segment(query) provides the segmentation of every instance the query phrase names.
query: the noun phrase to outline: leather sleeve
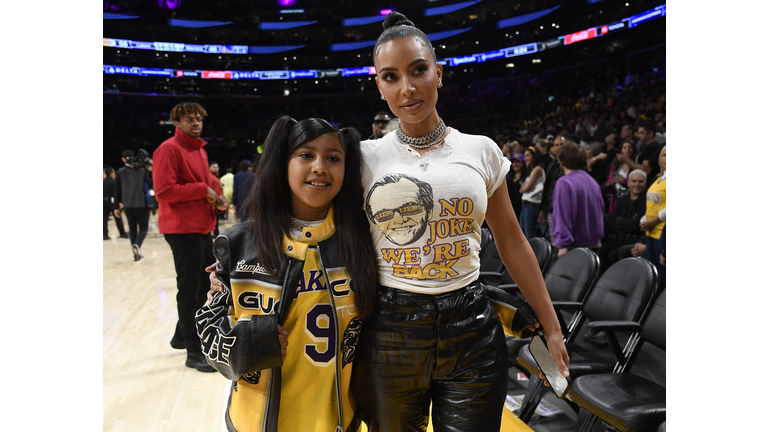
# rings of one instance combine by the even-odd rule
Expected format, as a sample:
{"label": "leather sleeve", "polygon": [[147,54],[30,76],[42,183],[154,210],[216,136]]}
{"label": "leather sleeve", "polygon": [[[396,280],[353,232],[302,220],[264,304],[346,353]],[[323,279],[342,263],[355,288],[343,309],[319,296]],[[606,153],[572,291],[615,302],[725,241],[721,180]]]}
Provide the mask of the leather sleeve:
{"label": "leather sleeve", "polygon": [[227,239],[219,236],[214,243],[214,253],[217,259],[216,277],[224,283],[225,292],[216,294],[211,305],[202,307],[196,314],[196,326],[203,350],[209,364],[230,380],[238,381],[244,374],[282,365],[281,348],[277,333],[278,315],[254,315],[250,317],[241,317],[234,325],[234,311],[229,274],[229,252]]}

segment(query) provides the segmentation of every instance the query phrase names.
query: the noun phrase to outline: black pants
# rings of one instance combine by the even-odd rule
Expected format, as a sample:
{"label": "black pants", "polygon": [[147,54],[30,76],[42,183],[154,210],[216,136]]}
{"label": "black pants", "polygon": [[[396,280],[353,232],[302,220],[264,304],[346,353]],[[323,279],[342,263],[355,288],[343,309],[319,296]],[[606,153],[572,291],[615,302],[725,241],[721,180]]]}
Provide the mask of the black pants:
{"label": "black pants", "polygon": [[[103,213],[103,222],[104,237],[108,237],[108,223],[109,217],[112,213],[111,209],[104,208]],[[114,218],[119,234],[122,237],[125,233],[123,222],[121,218]]]}
{"label": "black pants", "polygon": [[633,245],[639,241],[635,238],[620,238],[622,239],[612,238],[607,241],[603,242],[599,255],[601,265],[600,274],[604,273],[608,268],[619,260],[619,251],[622,246]]}
{"label": "black pants", "polygon": [[432,423],[435,432],[453,431],[499,431],[507,386],[507,351],[503,330],[486,292],[479,286],[470,286],[453,292],[436,295],[416,294],[387,287],[380,292],[375,312],[364,324],[353,372],[352,389],[370,432],[426,431],[429,419],[429,407],[432,403]]}
{"label": "black pants", "polygon": [[126,216],[128,220],[129,236],[131,244],[135,244],[141,246],[147,234],[149,223],[149,208],[124,208],[123,212]]}
{"label": "black pants", "polygon": [[177,278],[177,307],[179,319],[177,325],[176,330],[183,338],[186,349],[189,353],[201,353],[201,343],[197,335],[194,317],[197,310],[204,305],[210,286],[209,277],[204,268],[215,261],[212,251],[212,239],[210,235],[196,234],[165,234],[165,239],[172,249]]}

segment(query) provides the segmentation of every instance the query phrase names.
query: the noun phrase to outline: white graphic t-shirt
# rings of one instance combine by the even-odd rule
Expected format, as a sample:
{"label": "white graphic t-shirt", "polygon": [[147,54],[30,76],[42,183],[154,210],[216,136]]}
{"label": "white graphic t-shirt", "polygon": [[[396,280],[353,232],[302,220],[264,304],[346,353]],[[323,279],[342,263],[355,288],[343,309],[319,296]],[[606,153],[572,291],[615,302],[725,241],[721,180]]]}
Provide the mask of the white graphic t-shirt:
{"label": "white graphic t-shirt", "polygon": [[396,134],[391,133],[378,140],[368,140],[361,143],[363,158],[362,178],[365,191],[365,210],[368,217],[378,259],[379,281],[382,285],[418,293],[437,294],[461,288],[476,280],[479,274],[479,255],[482,225],[486,212],[488,199],[502,183],[511,164],[492,139],[484,136],[463,134],[452,128],[442,146],[422,156],[397,140]]}

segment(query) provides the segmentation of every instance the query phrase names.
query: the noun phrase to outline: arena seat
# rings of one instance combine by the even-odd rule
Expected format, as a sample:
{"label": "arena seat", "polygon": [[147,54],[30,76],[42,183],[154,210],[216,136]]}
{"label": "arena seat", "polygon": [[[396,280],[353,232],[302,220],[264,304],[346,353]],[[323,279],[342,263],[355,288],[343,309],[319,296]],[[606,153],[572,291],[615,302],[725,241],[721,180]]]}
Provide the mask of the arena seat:
{"label": "arena seat", "polygon": [[[638,374],[629,374],[629,364],[622,373],[599,374],[583,376],[574,380],[570,394],[570,399],[582,408],[577,425],[577,431],[588,432],[594,427],[595,417],[623,432],[664,431],[666,414],[666,388]],[[665,350],[666,341],[666,289],[658,297],[643,324],[640,334],[640,342],[635,350],[639,351],[645,341]]]}
{"label": "arena seat", "polygon": [[[555,253],[555,247],[548,242],[544,237],[535,237],[528,240],[536,258],[542,275],[546,275],[554,259]],[[514,294],[520,295],[519,289],[511,276],[505,268],[501,277],[501,284],[497,287]]]}
{"label": "arena seat", "polygon": [[[600,264],[598,256],[592,250],[585,248],[577,248],[569,251],[560,258],[549,268],[544,277],[546,287],[555,308],[566,343],[575,337],[583,323],[583,314],[581,310],[583,306],[583,302],[594,285],[599,274]],[[530,339],[520,339],[507,335],[506,340],[510,364],[530,376],[528,369],[521,366],[517,361],[519,351],[530,342]],[[546,252],[545,248],[538,246],[542,243],[549,245],[542,237],[531,239],[532,247],[536,242],[537,246],[534,250],[544,250],[541,255],[552,255],[553,249]],[[573,313],[567,325],[563,316],[563,309]],[[540,238],[542,242],[534,241]],[[498,287],[503,289],[504,285]]]}
{"label": "arena seat", "polygon": [[481,228],[481,248],[479,256],[480,262],[480,266],[479,281],[487,285],[497,287],[501,284],[503,272],[505,272],[504,265],[497,249],[490,229],[485,228]]}
{"label": "arena seat", "polygon": [[[637,354],[636,349],[641,340],[640,335],[641,326],[655,297],[659,284],[659,278],[655,266],[646,259],[638,257],[631,257],[620,261],[611,266],[597,281],[587,297],[582,310],[585,317],[591,321],[587,326],[595,331],[605,331],[616,360],[607,359],[589,347],[577,344],[578,337],[565,344],[570,358],[569,372],[572,379],[587,375],[611,373],[619,373],[630,366]],[[531,375],[519,415],[526,424],[531,418],[543,396],[549,390],[538,376],[538,369],[527,345],[519,350],[518,363],[530,371]],[[629,337],[623,348],[620,346],[615,332],[629,332]]]}

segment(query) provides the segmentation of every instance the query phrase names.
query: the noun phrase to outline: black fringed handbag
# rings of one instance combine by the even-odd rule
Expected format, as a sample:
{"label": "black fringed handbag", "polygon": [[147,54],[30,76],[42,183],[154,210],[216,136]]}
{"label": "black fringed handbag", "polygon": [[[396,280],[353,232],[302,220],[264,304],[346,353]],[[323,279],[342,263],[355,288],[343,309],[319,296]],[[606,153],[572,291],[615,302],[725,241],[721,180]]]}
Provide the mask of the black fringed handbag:
{"label": "black fringed handbag", "polygon": [[533,326],[538,320],[534,312],[527,301],[496,287],[486,285],[482,284],[487,293],[500,320],[506,334],[522,339],[532,337],[535,333]]}

